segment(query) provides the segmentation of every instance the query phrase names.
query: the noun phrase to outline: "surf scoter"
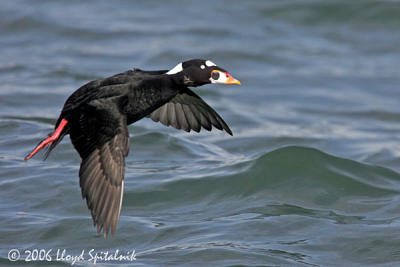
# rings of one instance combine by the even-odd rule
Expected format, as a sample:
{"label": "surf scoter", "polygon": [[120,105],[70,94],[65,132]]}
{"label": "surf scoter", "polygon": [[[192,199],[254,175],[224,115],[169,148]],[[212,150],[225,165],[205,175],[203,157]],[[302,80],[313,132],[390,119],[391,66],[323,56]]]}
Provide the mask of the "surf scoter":
{"label": "surf scoter", "polygon": [[139,69],[130,70],[110,77],[89,82],[78,89],[68,98],[55,125],[55,130],[42,140],[30,154],[26,156],[25,160],[29,159],[43,148],[48,147],[45,157],[52,151],[65,135],[69,134],[73,145],[82,159],[79,172],[82,197],[86,199],[87,204],[98,232],[103,231],[105,239],[111,229],[112,237],[115,234],[120,214],[123,196],[125,159],[128,155],[130,142],[127,126],[147,116],[156,122],[189,132],[193,130],[199,132],[202,127],[209,131],[214,127],[220,130],[225,130],[229,135],[233,135],[225,121],[207,104],[187,86],[195,87],[210,83],[225,84],[241,84],[226,71],[208,60],[194,59],[179,64],[170,70],[146,71]]}

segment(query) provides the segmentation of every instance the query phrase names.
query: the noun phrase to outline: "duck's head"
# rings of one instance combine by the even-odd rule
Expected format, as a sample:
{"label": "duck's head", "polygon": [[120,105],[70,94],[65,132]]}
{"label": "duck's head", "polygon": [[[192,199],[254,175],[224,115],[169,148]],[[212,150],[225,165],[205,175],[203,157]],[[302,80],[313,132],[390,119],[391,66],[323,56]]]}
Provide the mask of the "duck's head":
{"label": "duck's head", "polygon": [[224,69],[219,67],[210,60],[197,59],[193,59],[180,63],[166,73],[168,75],[175,75],[179,76],[183,78],[183,83],[188,86],[198,86],[210,83],[227,84],[240,84],[240,81],[234,78]]}

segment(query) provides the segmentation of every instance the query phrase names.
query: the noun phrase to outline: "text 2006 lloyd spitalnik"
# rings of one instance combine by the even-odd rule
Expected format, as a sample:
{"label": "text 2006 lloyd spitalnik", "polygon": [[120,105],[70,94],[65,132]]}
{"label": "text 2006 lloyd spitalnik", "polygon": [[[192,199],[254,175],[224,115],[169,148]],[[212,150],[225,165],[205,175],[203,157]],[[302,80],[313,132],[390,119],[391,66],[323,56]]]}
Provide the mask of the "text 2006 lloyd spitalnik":
{"label": "text 2006 lloyd spitalnik", "polygon": [[122,252],[117,249],[113,252],[107,251],[97,251],[94,249],[87,250],[83,249],[79,255],[75,254],[76,255],[69,254],[66,249],[57,249],[55,260],[60,261],[71,263],[72,265],[78,262],[82,262],[87,261],[94,264],[101,262],[124,261],[136,261],[136,255],[135,250],[128,251]]}
{"label": "text 2006 lloyd spitalnik", "polygon": [[15,261],[22,260],[26,262],[32,262],[45,261],[49,262],[54,261],[60,261],[69,263],[72,265],[79,262],[88,262],[94,264],[102,262],[110,262],[121,261],[119,262],[136,261],[136,254],[135,250],[132,250],[123,252],[118,249],[112,252],[108,251],[96,251],[95,249],[91,249],[87,250],[83,249],[80,254],[71,254],[65,249],[30,249],[22,250],[22,252],[18,249],[14,249],[9,250],[8,257],[9,261]]}

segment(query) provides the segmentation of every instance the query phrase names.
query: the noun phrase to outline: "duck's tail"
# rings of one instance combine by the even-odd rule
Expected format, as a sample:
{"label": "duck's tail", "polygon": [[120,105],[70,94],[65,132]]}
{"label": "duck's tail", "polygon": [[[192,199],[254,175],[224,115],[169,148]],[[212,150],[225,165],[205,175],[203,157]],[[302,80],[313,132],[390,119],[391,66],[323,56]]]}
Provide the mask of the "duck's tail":
{"label": "duck's tail", "polygon": [[44,159],[46,159],[50,153],[55,147],[62,139],[68,131],[65,131],[65,127],[68,123],[67,119],[62,119],[58,126],[53,133],[49,134],[49,136],[42,140],[35,148],[31,153],[24,158],[25,160],[29,160],[31,158],[38,152],[44,148],[48,147],[50,145],[48,149],[45,154]]}

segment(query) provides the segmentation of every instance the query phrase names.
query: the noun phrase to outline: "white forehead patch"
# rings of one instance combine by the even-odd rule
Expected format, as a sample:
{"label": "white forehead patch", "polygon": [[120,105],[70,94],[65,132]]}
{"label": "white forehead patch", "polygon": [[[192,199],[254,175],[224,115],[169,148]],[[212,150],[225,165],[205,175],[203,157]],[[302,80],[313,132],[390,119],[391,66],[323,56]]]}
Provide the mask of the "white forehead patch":
{"label": "white forehead patch", "polygon": [[201,69],[205,69],[205,66],[203,65],[200,66]]}
{"label": "white forehead patch", "polygon": [[166,74],[170,75],[175,74],[182,71],[183,70],[182,65],[182,63],[180,63],[173,68],[174,69],[169,70]]}
{"label": "white forehead patch", "polygon": [[215,66],[217,65],[212,62],[213,61],[208,60],[205,62],[206,66],[210,67]]}

